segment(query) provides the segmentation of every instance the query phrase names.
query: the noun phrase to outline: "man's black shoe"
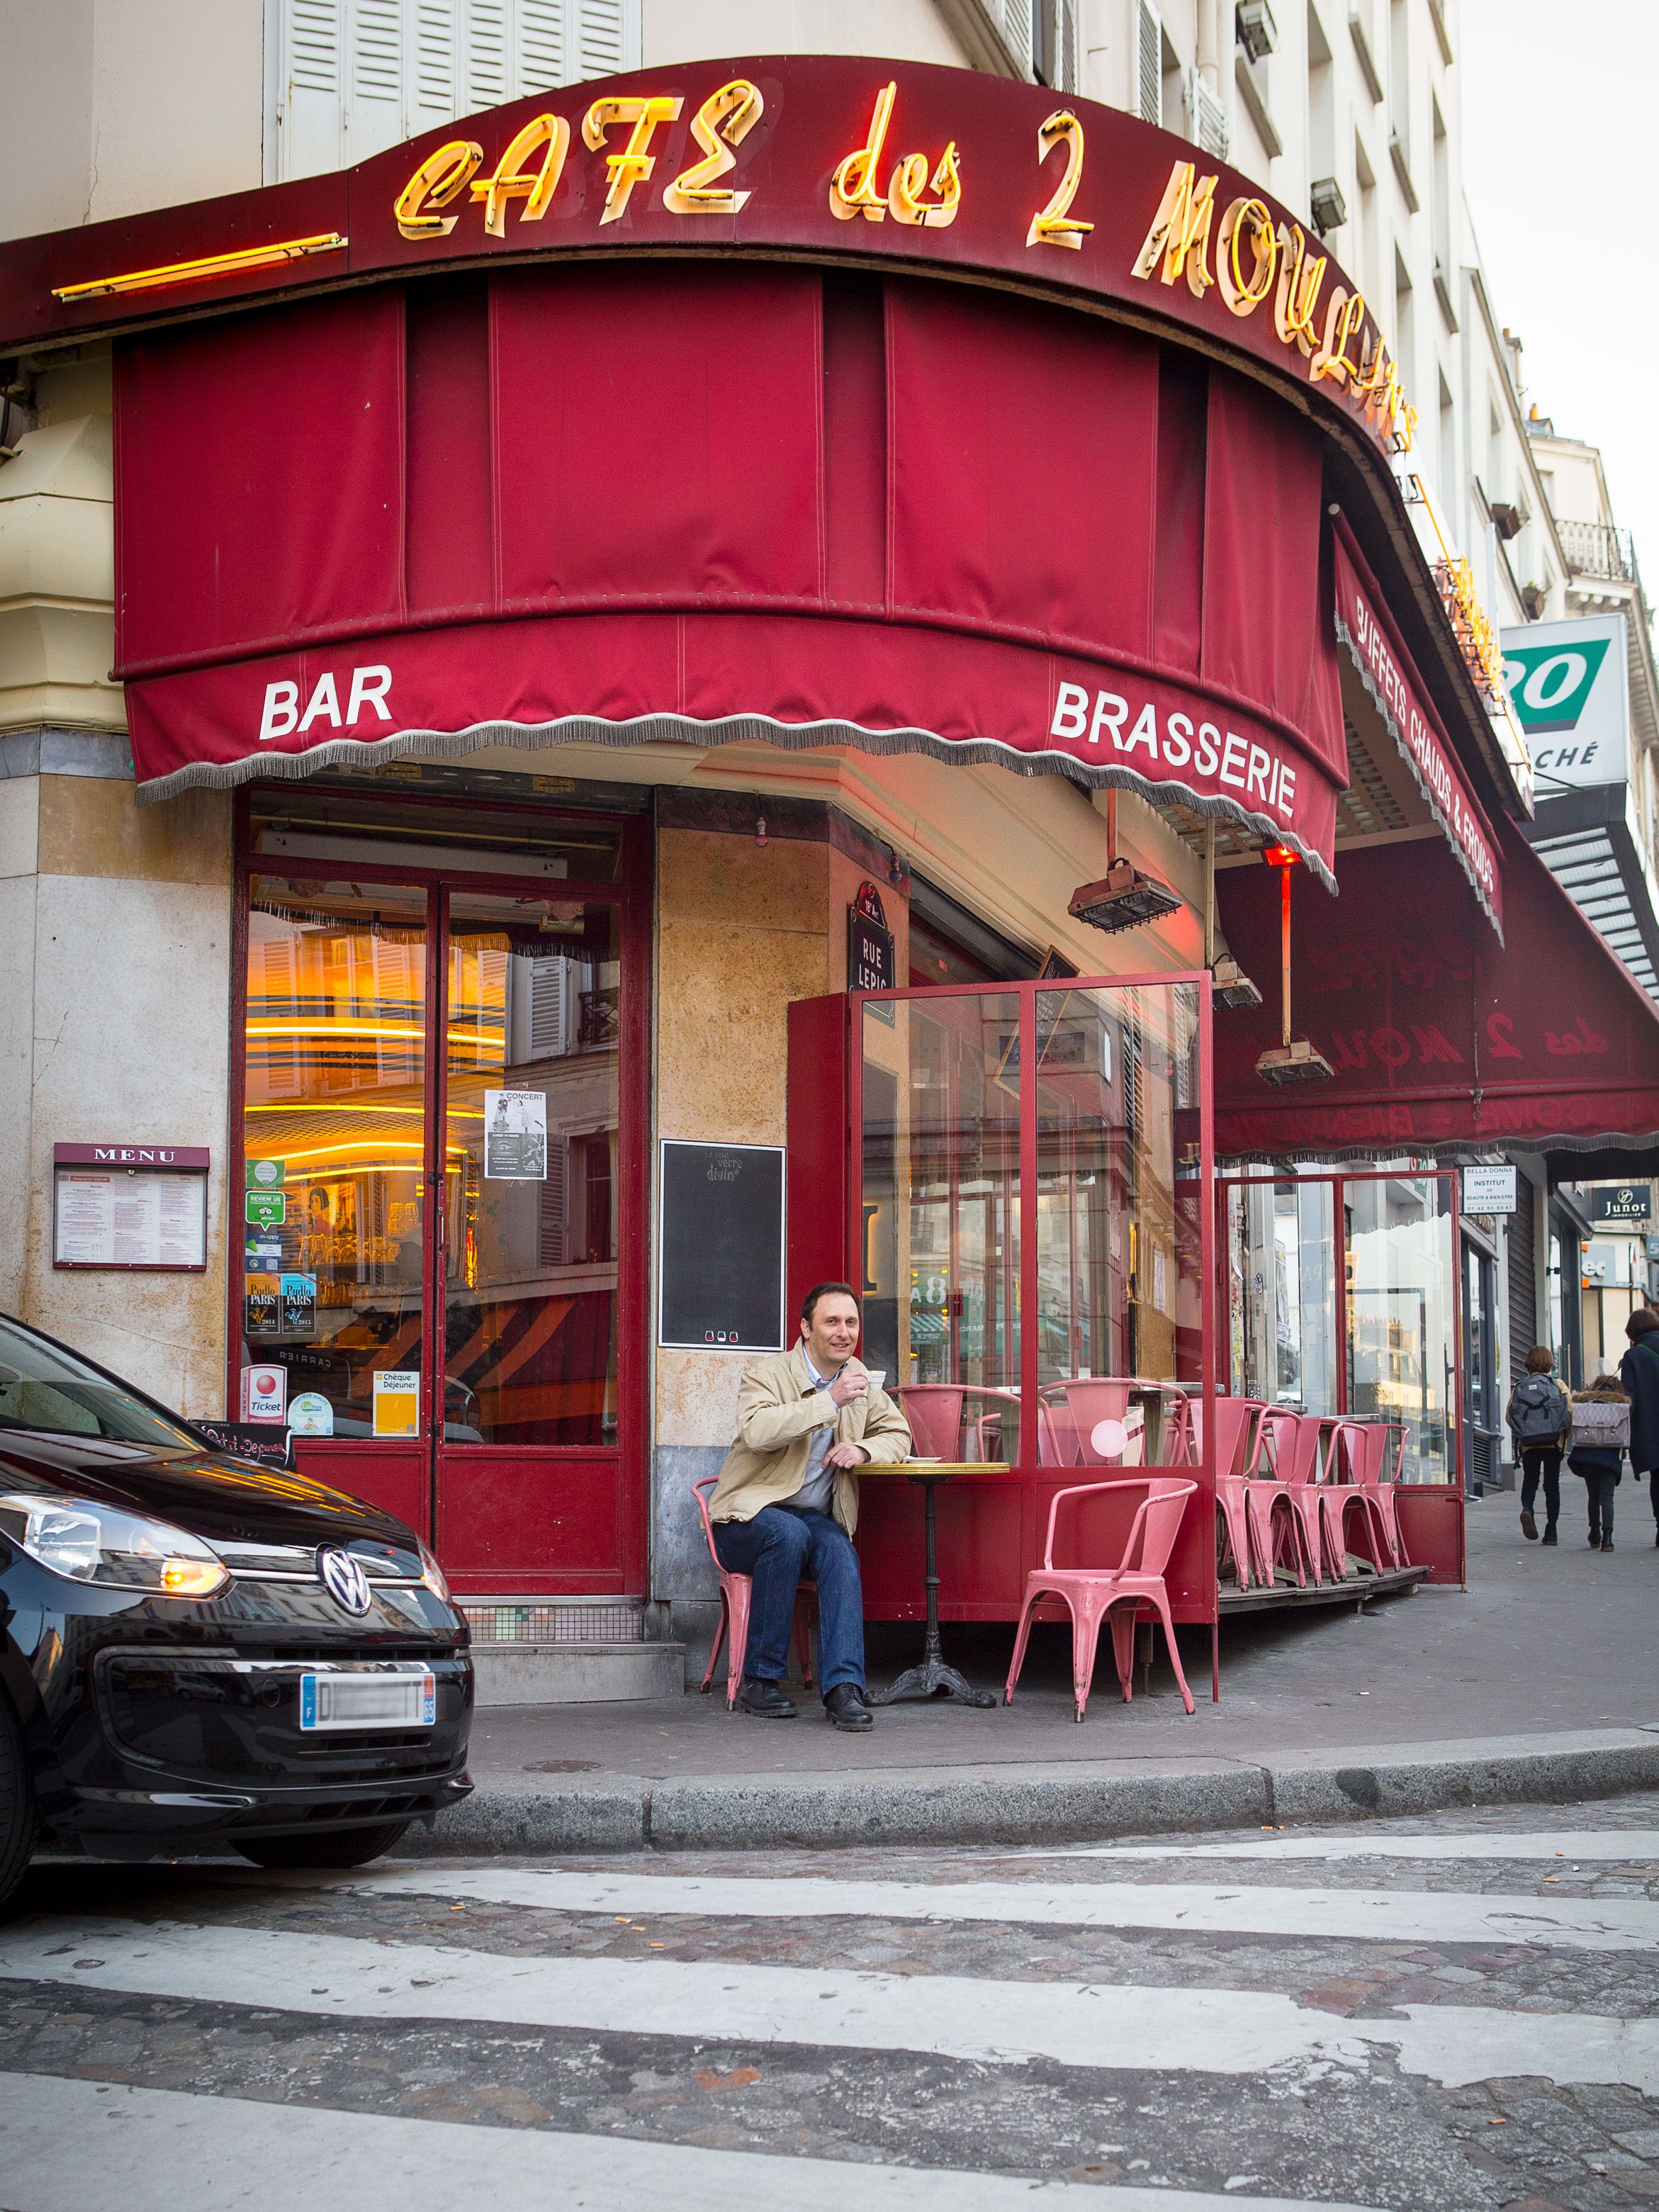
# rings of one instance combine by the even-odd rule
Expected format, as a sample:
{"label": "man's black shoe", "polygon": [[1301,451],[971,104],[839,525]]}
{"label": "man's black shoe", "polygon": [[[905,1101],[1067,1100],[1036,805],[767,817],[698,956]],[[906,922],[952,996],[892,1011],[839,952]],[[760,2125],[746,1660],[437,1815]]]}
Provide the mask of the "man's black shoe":
{"label": "man's black shoe", "polygon": [[848,1729],[866,1729],[872,1726],[873,1717],[860,1687],[851,1684],[842,1684],[830,1691],[823,1700],[826,1717],[836,1727]]}
{"label": "man's black shoe", "polygon": [[1520,1523],[1524,1537],[1529,1541],[1537,1540],[1538,1533],[1534,1518],[1530,1510],[1522,1508],[1520,1516]]}
{"label": "man's black shoe", "polygon": [[755,1678],[745,1678],[740,1689],[738,1701],[742,1709],[756,1717],[795,1717],[797,1707],[775,1682]]}

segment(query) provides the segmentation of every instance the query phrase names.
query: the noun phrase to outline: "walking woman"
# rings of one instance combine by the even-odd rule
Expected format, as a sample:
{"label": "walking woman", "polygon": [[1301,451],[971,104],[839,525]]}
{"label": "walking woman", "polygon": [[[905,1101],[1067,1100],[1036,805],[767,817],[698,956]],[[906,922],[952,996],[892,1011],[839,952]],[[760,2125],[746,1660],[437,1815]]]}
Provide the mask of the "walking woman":
{"label": "walking woman", "polygon": [[[1547,1346],[1535,1346],[1526,1354],[1525,1372],[1511,1397],[1505,1415],[1522,1474],[1521,1526],[1527,1540],[1535,1540],[1539,1534],[1533,1510],[1541,1480],[1547,1518],[1542,1542],[1552,1547],[1557,1543],[1561,1462],[1571,1422],[1571,1403],[1567,1392],[1553,1374],[1553,1356]],[[1656,1379],[1659,1379],[1659,1359],[1655,1359]]]}
{"label": "walking woman", "polygon": [[1586,1481],[1589,1501],[1589,1540],[1591,1548],[1613,1553],[1614,1491],[1620,1480],[1625,1450],[1630,1440],[1631,1402],[1616,1376],[1604,1375],[1574,1397],[1569,1468]]}
{"label": "walking woman", "polygon": [[1656,1526],[1656,1543],[1659,1543],[1659,1313],[1644,1307],[1631,1314],[1626,1326],[1630,1345],[1620,1363],[1620,1377],[1632,1403],[1631,1462],[1637,1480],[1648,1474]]}

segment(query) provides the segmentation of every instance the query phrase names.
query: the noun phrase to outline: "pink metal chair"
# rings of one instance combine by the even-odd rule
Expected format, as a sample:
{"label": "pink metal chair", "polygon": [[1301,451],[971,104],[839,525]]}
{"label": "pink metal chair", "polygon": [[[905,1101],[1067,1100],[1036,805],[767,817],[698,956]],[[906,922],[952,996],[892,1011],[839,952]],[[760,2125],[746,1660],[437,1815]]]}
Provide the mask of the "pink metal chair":
{"label": "pink metal chair", "polygon": [[[985,1407],[973,1425],[976,1448],[981,1460],[994,1456],[1012,1463],[1017,1453],[1023,1461],[1026,1457],[1021,1428],[1023,1409],[1020,1390],[1001,1386],[967,1386],[969,1394],[985,1402]],[[1037,1449],[1036,1464],[1054,1466],[1075,1463],[1064,1458],[1048,1407],[1039,1400],[1036,1407]]]}
{"label": "pink metal chair", "polygon": [[1265,1583],[1271,1583],[1281,1561],[1295,1572],[1299,1587],[1305,1587],[1310,1573],[1316,1583],[1321,1579],[1323,1549],[1316,1485],[1319,1475],[1321,1428],[1317,1419],[1277,1408],[1264,1408],[1245,1486],[1246,1509]]}
{"label": "pink metal chair", "polygon": [[945,1383],[914,1383],[894,1386],[888,1394],[899,1404],[910,1430],[916,1454],[954,1463],[963,1457],[963,1408],[967,1386]]}
{"label": "pink metal chair", "polygon": [[[1005,1692],[1005,1704],[1011,1704],[1024,1658],[1034,1609],[1046,1595],[1065,1602],[1073,1623],[1073,1656],[1076,1720],[1083,1721],[1091,1682],[1100,1626],[1109,1620],[1115,1663],[1124,1702],[1132,1701],[1134,1627],[1143,1607],[1149,1607],[1162,1622],[1173,1668],[1187,1713],[1194,1712],[1194,1701],[1182,1670],[1165,1587],[1164,1571],[1177,1537],[1188,1498],[1197,1492],[1198,1484],[1178,1477],[1153,1475],[1062,1487],[1051,1500],[1042,1566],[1028,1575],[1016,1643]],[[1093,1568],[1055,1568],[1053,1559],[1057,1512],[1061,1500],[1109,1492],[1140,1498],[1117,1564]]]}
{"label": "pink metal chair", "polygon": [[[723,1644],[727,1651],[726,1703],[729,1710],[734,1707],[741,1683],[752,1595],[752,1577],[725,1569],[716,1552],[708,1511],[708,1498],[720,1478],[710,1475],[693,1483],[711,1559],[719,1577],[722,1602],[721,1620],[701,1686],[701,1694],[708,1694]],[[806,1601],[816,1600],[816,1585],[804,1581],[798,1586],[793,1627],[795,1648],[804,1686],[811,1687],[812,1680],[810,1633],[806,1616]]]}
{"label": "pink metal chair", "polygon": [[1375,1544],[1376,1568],[1400,1567],[1407,1562],[1399,1531],[1395,1481],[1382,1480],[1385,1465],[1397,1470],[1402,1458],[1405,1432],[1402,1423],[1344,1422],[1337,1431],[1336,1449],[1349,1484],[1357,1491]]}

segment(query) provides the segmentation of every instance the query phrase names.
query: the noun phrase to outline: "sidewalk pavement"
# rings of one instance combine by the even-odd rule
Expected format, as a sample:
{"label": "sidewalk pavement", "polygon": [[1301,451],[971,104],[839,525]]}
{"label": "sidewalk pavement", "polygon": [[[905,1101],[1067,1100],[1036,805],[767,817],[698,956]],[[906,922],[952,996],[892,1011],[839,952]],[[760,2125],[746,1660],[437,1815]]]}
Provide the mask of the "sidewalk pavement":
{"label": "sidewalk pavement", "polygon": [[[768,1723],[726,1711],[723,1698],[486,1710],[471,1739],[475,1797],[404,1848],[453,1853],[1038,1840],[1426,1811],[1449,1804],[1575,1799],[1659,1785],[1659,1686],[1655,1686],[1659,1553],[1644,1489],[1620,1486],[1620,1548],[1609,1556],[1588,1550],[1576,1481],[1567,1490],[1559,1548],[1523,1541],[1515,1498],[1498,1493],[1468,1507],[1468,1589],[1421,1589],[1373,1606],[1244,1615],[1222,1628],[1222,1702],[1210,1703],[1208,1632],[1185,1631],[1182,1657],[1199,1709],[1186,1716],[1159,1644],[1150,1687],[1124,1706],[1105,1660],[1081,1727],[1073,1723],[1067,1631],[1038,1628],[1014,1706],[981,1711],[939,1702],[882,1709],[867,1735],[825,1726],[816,1695],[802,1693],[798,1719]],[[945,1626],[945,1654],[975,1681],[999,1688],[1007,1668],[1012,1629]],[[888,1680],[915,1655],[920,1627],[872,1629],[871,1680]]]}

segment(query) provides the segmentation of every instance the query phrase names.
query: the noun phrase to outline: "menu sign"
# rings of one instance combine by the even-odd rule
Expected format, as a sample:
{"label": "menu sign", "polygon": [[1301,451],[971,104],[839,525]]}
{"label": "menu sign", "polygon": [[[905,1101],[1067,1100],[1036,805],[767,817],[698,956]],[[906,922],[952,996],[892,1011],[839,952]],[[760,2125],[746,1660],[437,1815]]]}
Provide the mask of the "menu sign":
{"label": "menu sign", "polygon": [[55,1170],[54,1265],[60,1267],[85,1267],[198,1270],[205,1268],[206,1176],[199,1172],[60,1164]]}

